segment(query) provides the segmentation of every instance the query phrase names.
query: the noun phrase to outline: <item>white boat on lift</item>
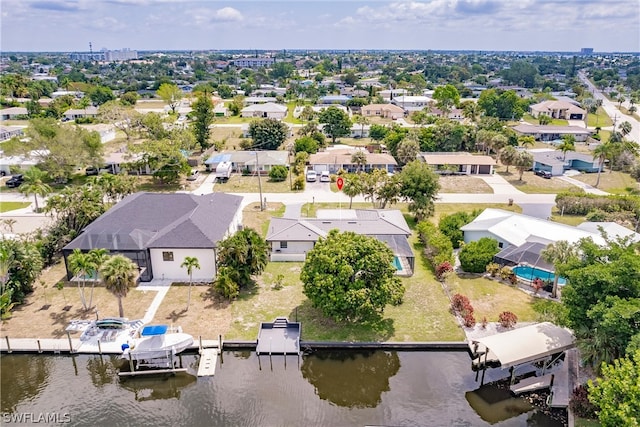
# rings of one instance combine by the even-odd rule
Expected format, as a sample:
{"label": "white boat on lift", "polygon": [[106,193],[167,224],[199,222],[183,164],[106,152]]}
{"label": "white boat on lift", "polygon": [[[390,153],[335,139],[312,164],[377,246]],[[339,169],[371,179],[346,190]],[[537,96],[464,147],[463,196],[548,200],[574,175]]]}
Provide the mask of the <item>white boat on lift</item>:
{"label": "white boat on lift", "polygon": [[136,339],[128,345],[123,345],[123,357],[131,359],[140,362],[150,362],[156,359],[164,359],[180,353],[193,344],[194,340],[192,336],[182,332],[181,327],[171,328],[167,325],[147,325],[140,331],[140,338]]}

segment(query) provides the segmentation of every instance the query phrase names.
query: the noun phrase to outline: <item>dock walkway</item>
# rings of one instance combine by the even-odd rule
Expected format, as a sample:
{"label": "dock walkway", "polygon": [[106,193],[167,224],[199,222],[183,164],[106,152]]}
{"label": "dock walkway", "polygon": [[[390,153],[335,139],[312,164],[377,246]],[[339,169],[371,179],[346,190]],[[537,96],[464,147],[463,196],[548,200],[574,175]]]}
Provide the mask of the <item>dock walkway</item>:
{"label": "dock walkway", "polygon": [[280,317],[271,323],[261,323],[256,348],[257,355],[264,354],[300,354],[300,336],[301,332],[300,323],[296,322],[289,322],[287,318]]}
{"label": "dock walkway", "polygon": [[510,390],[513,394],[517,395],[528,392],[534,391],[545,388],[548,388],[551,384],[553,380],[554,376],[553,374],[549,374],[539,377],[532,377],[526,378],[511,386]]}

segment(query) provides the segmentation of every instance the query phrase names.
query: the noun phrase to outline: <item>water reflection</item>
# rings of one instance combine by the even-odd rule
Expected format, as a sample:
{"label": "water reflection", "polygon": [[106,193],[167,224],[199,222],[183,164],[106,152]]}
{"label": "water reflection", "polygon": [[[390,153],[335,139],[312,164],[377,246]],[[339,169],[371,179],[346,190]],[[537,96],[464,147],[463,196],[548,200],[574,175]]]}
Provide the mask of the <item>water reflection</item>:
{"label": "water reflection", "polygon": [[476,390],[470,391],[465,393],[465,397],[469,404],[482,419],[492,424],[509,419],[534,409],[533,405],[522,399],[514,398],[507,389],[500,389],[494,384],[482,386]]}
{"label": "water reflection", "polygon": [[120,386],[124,389],[133,392],[135,400],[139,402],[152,400],[173,399],[179,400],[181,396],[181,392],[188,387],[196,383],[197,377],[190,374],[181,372],[174,375],[162,376],[147,376],[133,377],[120,380]]}
{"label": "water reflection", "polygon": [[86,367],[90,375],[92,383],[98,388],[116,382],[118,375],[118,368],[121,362],[120,358],[117,356],[106,356],[108,357],[100,356],[88,358]]}
{"label": "water reflection", "polygon": [[356,352],[342,351],[329,351],[316,354],[311,357],[305,357],[301,369],[303,377],[315,387],[317,395],[322,399],[327,400],[341,407],[356,408],[374,408],[380,403],[382,393],[390,390],[389,379],[398,373],[400,362],[397,352],[371,351],[360,351]]}
{"label": "water reflection", "polygon": [[50,359],[46,357],[25,357],[7,356],[3,355],[0,373],[0,402],[1,412],[11,412],[15,411],[17,405],[24,401],[35,399],[48,384],[50,369]]}

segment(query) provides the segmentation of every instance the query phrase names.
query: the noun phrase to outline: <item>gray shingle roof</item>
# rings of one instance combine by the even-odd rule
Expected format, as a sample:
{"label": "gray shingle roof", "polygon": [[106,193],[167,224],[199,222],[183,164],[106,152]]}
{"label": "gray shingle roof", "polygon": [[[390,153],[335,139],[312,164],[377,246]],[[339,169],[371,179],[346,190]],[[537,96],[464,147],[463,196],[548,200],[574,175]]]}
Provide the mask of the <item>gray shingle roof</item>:
{"label": "gray shingle roof", "polygon": [[216,193],[198,196],[184,193],[136,193],[127,197],[92,223],[75,239],[64,248],[68,250],[79,248],[85,250],[96,248],[105,248],[111,250],[139,250],[147,248],[213,248],[225,235],[240,206],[243,197],[220,193]]}

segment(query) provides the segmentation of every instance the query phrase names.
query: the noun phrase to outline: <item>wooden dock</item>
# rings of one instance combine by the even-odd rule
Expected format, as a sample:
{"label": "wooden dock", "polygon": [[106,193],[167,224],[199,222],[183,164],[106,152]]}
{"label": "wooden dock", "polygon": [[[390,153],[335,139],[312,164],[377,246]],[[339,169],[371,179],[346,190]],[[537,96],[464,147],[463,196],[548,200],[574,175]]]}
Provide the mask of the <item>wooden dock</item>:
{"label": "wooden dock", "polygon": [[523,393],[530,392],[550,387],[553,381],[554,375],[552,374],[548,374],[540,377],[532,377],[526,378],[511,386],[510,390],[514,395],[518,395]]}
{"label": "wooden dock", "polygon": [[198,377],[211,376],[215,375],[215,373],[218,355],[218,349],[214,348],[205,348],[200,351],[200,357],[197,375]]}

